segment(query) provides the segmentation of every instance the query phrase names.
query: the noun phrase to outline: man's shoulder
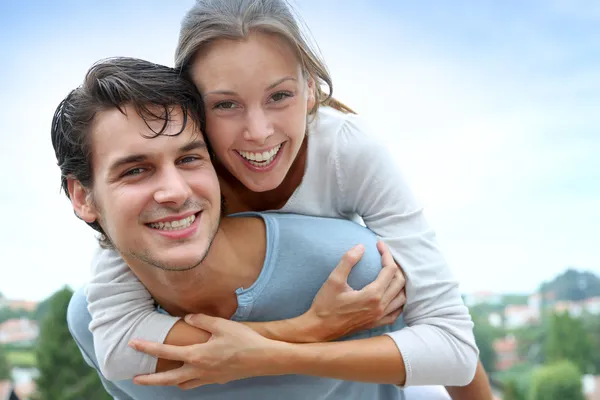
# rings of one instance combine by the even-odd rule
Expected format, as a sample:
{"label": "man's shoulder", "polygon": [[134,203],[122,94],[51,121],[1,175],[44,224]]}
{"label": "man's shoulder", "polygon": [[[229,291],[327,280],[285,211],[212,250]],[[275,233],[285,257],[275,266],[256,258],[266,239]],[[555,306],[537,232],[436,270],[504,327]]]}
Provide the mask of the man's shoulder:
{"label": "man's shoulder", "polygon": [[78,338],[85,336],[86,333],[91,336],[88,327],[91,320],[87,307],[87,299],[83,287],[74,292],[74,293],[70,300],[67,310],[67,321],[70,332],[71,331],[72,335]]}
{"label": "man's shoulder", "polygon": [[288,213],[264,212],[264,219],[272,219],[276,224],[278,230],[283,239],[295,238],[300,235],[304,238],[311,238],[320,242],[326,241],[331,241],[347,245],[348,241],[343,239],[346,238],[353,242],[356,240],[375,239],[376,235],[370,230],[358,222],[344,218],[339,218],[316,216]]}

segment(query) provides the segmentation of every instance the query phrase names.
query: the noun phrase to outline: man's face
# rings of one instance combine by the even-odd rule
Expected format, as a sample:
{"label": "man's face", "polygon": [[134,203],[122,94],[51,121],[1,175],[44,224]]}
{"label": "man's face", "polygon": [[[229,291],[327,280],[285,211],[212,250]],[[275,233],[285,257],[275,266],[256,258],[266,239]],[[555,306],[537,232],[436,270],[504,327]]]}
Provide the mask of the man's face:
{"label": "man's face", "polygon": [[210,159],[204,140],[194,124],[188,119],[186,129],[178,136],[170,136],[180,130],[183,119],[182,111],[176,112],[164,135],[148,139],[155,134],[147,127],[146,122],[157,132],[162,125],[163,121],[144,121],[132,107],[125,107],[126,115],[115,109],[102,112],[96,115],[91,134],[92,164],[94,175],[93,188],[86,201],[89,206],[89,215],[79,215],[85,220],[96,219],[119,252],[130,262],[135,259],[164,270],[186,270],[197,266],[205,257],[218,227],[220,215],[220,190],[216,174]]}

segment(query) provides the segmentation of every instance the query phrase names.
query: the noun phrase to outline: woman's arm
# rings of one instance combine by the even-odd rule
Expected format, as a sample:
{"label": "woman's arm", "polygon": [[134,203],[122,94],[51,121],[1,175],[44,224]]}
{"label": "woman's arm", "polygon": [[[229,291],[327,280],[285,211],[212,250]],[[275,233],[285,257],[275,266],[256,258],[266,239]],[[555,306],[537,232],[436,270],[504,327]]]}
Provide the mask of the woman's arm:
{"label": "woman's arm", "polygon": [[403,316],[408,327],[389,334],[396,344],[406,366],[406,385],[430,385],[463,386],[472,381],[477,363],[478,352],[473,333],[473,324],[467,308],[463,304],[458,284],[441,252],[434,232],[425,219],[422,208],[416,200],[387,148],[368,136],[359,125],[355,116],[348,116],[348,120],[338,135],[334,151],[342,213],[355,213],[362,217],[367,227],[377,234],[389,247],[395,260],[401,265],[406,277],[406,290],[407,300]]}
{"label": "woman's arm", "polygon": [[474,379],[469,385],[457,387],[446,387],[447,391],[453,400],[493,400],[494,398],[488,377],[483,366],[479,360]]}
{"label": "woman's arm", "polygon": [[189,347],[171,346],[157,343],[133,341],[134,348],[160,358],[166,358],[178,361],[182,367],[170,371],[135,377],[134,383],[142,385],[177,385],[183,389],[188,389],[202,385],[216,383],[224,383],[253,376],[265,376],[295,374],[300,374],[355,381],[395,384],[404,384],[406,375],[403,361],[393,340],[385,336],[349,341],[305,344],[287,343],[267,339],[240,323],[224,319],[198,314],[186,317],[186,321],[192,323],[212,338],[206,343]]}
{"label": "woman's arm", "polygon": [[92,318],[89,328],[94,338],[94,348],[100,371],[104,377],[111,381],[130,379],[138,373],[149,373],[155,371],[157,359],[135,351],[128,346],[129,339],[140,338],[158,342],[162,342],[179,318],[158,313],[153,299],[145,287],[137,278],[122,259],[117,251],[98,247],[92,259],[92,279],[86,287],[86,295],[88,303],[88,309]]}
{"label": "woman's arm", "polygon": [[[130,379],[137,375],[172,369],[179,364],[167,360],[160,360],[132,349],[128,344],[131,339],[141,339],[153,342],[180,345],[187,345],[205,342],[208,338],[204,332],[186,324],[178,318],[157,312],[153,298],[115,250],[99,249],[94,256],[92,266],[93,277],[87,289],[88,308],[92,317],[90,329],[94,337],[94,345],[101,373],[109,380],[119,380]],[[325,283],[310,311],[299,317],[274,322],[247,323],[251,328],[268,338],[284,341],[297,342],[325,341],[370,326],[389,324],[392,319],[396,319],[404,298],[397,295],[404,285],[404,281],[389,288],[387,297],[379,297],[377,290],[353,291],[350,287],[342,288]],[[334,270],[328,281],[342,281],[360,258],[361,254],[352,255],[349,251]],[[383,271],[372,284],[375,288],[382,286],[388,287],[394,275]]]}
{"label": "woman's arm", "polygon": [[[348,276],[353,267],[362,258],[364,247],[358,246],[345,254],[324,283],[315,297],[311,308],[305,313],[297,317],[273,322],[240,322],[265,338],[290,343],[313,343],[324,342],[366,329],[394,323],[399,316],[406,299],[403,293],[405,281],[384,243],[380,243],[378,247],[382,256],[382,269],[375,280],[360,290],[354,290],[347,283]],[[182,351],[194,352],[194,345],[204,343],[210,338],[210,333],[179,320],[173,327],[164,341],[164,345],[186,346]],[[155,372],[162,372],[181,367],[181,363],[175,360],[159,358]],[[143,343],[136,348],[141,351],[145,351]]]}

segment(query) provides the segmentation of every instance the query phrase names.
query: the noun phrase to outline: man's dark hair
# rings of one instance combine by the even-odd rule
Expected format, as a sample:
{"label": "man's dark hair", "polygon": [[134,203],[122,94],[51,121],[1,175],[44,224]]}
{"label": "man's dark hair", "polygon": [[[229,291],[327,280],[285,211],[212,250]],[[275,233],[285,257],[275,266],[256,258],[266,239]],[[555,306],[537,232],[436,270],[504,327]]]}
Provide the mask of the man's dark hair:
{"label": "man's dark hair", "polygon": [[[201,96],[193,84],[181,76],[178,71],[169,67],[134,58],[117,57],[102,60],[94,64],[86,74],[83,84],[69,93],[56,109],[52,122],[51,137],[58,165],[61,171],[61,188],[69,198],[67,178],[78,180],[84,187],[91,189],[93,185],[90,132],[96,113],[116,108],[125,115],[125,106],[131,105],[154,134],[146,137],[151,138],[164,135],[174,113],[183,112],[183,124],[178,132],[170,136],[179,135],[185,129],[190,118],[203,133],[204,131],[204,105]],[[96,220],[88,224],[101,234],[100,243],[110,247],[110,241]],[[163,121],[162,128],[158,131],[150,128],[149,121]]]}

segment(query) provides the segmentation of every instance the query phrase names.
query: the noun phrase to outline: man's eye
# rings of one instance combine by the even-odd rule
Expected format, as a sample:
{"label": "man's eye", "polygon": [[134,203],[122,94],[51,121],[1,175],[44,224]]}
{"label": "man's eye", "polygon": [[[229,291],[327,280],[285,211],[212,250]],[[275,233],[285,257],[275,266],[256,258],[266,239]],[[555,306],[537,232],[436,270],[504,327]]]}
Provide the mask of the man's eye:
{"label": "man's eye", "polygon": [[278,92],[273,94],[271,97],[271,98],[274,102],[278,102],[286,99],[287,98],[292,97],[292,95],[290,92],[282,91],[283,92]]}
{"label": "man's eye", "polygon": [[183,164],[190,163],[197,161],[199,161],[201,158],[197,156],[185,156],[179,160],[179,163]]}
{"label": "man's eye", "polygon": [[134,168],[127,171],[121,176],[125,177],[132,176],[136,176],[141,174],[146,171],[145,170],[144,168],[137,167],[139,168]]}
{"label": "man's eye", "polygon": [[230,101],[224,101],[219,103],[218,103],[212,108],[219,109],[231,109],[235,108],[235,103],[234,103]]}

